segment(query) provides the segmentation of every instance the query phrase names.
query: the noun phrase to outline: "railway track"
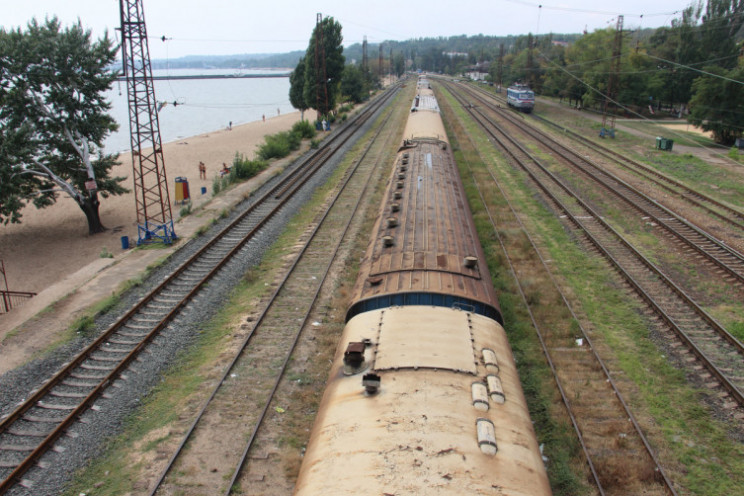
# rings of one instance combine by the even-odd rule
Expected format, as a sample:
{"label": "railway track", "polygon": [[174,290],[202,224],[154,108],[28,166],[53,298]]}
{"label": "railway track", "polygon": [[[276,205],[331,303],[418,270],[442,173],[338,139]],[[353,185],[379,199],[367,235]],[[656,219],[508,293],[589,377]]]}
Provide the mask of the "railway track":
{"label": "railway track", "polygon": [[204,287],[245,247],[275,215],[285,207],[292,197],[322,166],[375,112],[390,101],[397,87],[383,93],[325,142],[319,150],[301,162],[257,199],[241,214],[193,256],[179,267],[74,358],[65,365],[0,421],[0,495],[16,485],[31,487],[35,481],[22,478],[75,422],[84,413],[94,407],[95,402],[130,366],[161,331],[170,325]]}
{"label": "railway track", "polygon": [[627,283],[665,325],[667,330],[666,338],[673,336],[676,342],[672,348],[684,344],[683,360],[687,362],[694,361],[703,365],[702,369],[690,372],[698,375],[701,383],[721,388],[721,401],[725,408],[744,407],[744,359],[744,347],[690,298],[686,293],[660,271],[604,220],[534,156],[460,96],[453,92],[457,99],[486,132],[534,182],[545,194],[556,210],[564,213],[567,219],[584,233],[593,250],[601,254],[620,272]]}
{"label": "railway track", "polygon": [[[252,450],[272,405],[302,332],[306,329],[331,267],[371,183],[370,178],[379,165],[384,150],[393,145],[391,131],[386,125],[392,114],[392,110],[349,171],[316,226],[308,236],[288,271],[239,348],[239,350],[188,429],[157,480],[150,489],[150,495],[170,494],[184,488],[197,486],[219,488],[221,493],[229,495],[242,476]],[[211,453],[233,462],[227,481],[223,470],[206,473],[187,470]],[[374,145],[377,159],[365,159]],[[219,432],[205,427],[219,421]],[[378,139],[383,130],[387,132],[385,139]],[[242,381],[231,377],[251,377]],[[239,416],[227,412],[240,412]]]}
{"label": "railway track", "polygon": [[[578,323],[579,335],[570,323],[580,322],[533,241],[491,170],[476,170],[467,162],[471,183],[476,189],[491,226],[492,231],[500,244],[521,298],[529,314],[564,404],[587,462],[588,469],[600,495],[625,494],[631,491],[637,494],[677,494],[644,432],[634,417],[603,360],[595,350],[591,340],[582,326]],[[538,290],[542,301],[562,302],[563,308],[551,304],[549,312],[535,308],[527,294]],[[535,288],[527,287],[516,275],[520,273],[541,274],[540,280],[550,281]],[[500,198],[508,207],[499,212],[487,200],[483,190],[500,192]],[[525,244],[533,247],[529,256],[509,257],[510,246],[519,246],[520,254]],[[617,479],[618,467],[625,467],[623,480]],[[499,232],[509,231],[509,241],[505,241]]]}
{"label": "railway track", "polygon": [[[681,182],[660,172],[652,167],[632,159],[610,148],[589,139],[569,129],[534,113],[529,118],[542,122],[571,137],[572,141],[580,143],[593,152],[597,153],[623,168],[688,203],[740,232],[744,232],[744,212],[712,197],[692,188]],[[492,93],[476,87],[469,87],[470,92],[476,92],[486,98],[506,105],[505,100]],[[535,131],[552,140],[548,135],[535,128]]]}
{"label": "railway track", "polygon": [[[490,109],[519,129],[524,135],[532,138],[563,159],[593,184],[601,185],[608,194],[613,195],[638,212],[645,219],[663,228],[669,237],[678,239],[685,243],[687,249],[698,253],[703,261],[707,261],[712,271],[717,271],[724,281],[737,283],[739,291],[744,285],[744,256],[652,199],[621,179],[607,172],[599,165],[584,156],[517,118],[509,110],[490,107]],[[480,102],[487,104],[484,100],[477,96]],[[474,91],[469,93],[475,96]]]}

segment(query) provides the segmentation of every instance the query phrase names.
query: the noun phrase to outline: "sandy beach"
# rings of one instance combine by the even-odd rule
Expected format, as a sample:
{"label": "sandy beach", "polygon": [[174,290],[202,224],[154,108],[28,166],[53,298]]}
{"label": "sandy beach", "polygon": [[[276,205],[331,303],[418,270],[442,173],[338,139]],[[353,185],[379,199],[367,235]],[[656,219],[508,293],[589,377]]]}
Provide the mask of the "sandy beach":
{"label": "sandy beach", "polygon": [[[103,251],[116,255],[122,252],[121,237],[126,235],[135,243],[137,235],[135,204],[133,192],[101,200],[100,214],[103,223],[108,229],[105,233],[89,236],[85,215],[71,198],[61,195],[55,205],[39,210],[31,205],[23,210],[22,223],[0,226],[0,259],[4,261],[9,290],[39,292],[89,264],[100,262]],[[163,150],[174,220],[178,220],[181,205],[175,205],[175,177],[184,177],[188,179],[190,193],[194,208],[212,198],[212,180],[224,163],[230,165],[236,152],[252,158],[265,135],[289,129],[300,117],[299,111],[235,127],[231,130],[224,129],[165,144]],[[132,163],[130,153],[119,155],[120,165],[114,168],[114,175],[128,177],[123,184],[132,191]],[[199,179],[198,165],[202,160],[207,166],[207,180]],[[204,186],[206,194],[200,193]],[[5,289],[1,278],[0,285]]]}

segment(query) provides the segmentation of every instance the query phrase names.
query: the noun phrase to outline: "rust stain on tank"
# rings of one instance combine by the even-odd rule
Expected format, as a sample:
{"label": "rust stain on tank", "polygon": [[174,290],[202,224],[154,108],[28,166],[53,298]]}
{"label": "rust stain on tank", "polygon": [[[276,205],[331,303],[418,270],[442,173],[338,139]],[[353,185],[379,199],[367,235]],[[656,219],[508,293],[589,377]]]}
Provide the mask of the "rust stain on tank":
{"label": "rust stain on tank", "polygon": [[446,269],[448,266],[447,255],[441,254],[437,256],[437,267],[441,268],[442,269]]}

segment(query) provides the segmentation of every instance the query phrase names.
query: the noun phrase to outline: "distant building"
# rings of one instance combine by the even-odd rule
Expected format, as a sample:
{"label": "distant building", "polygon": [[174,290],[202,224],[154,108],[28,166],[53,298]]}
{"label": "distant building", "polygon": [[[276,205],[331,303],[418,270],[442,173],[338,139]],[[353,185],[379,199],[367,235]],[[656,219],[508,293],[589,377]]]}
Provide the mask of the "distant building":
{"label": "distant building", "polygon": [[552,45],[557,46],[568,47],[569,45],[569,43],[564,41],[559,41],[553,40],[552,43]]}
{"label": "distant building", "polygon": [[464,76],[472,80],[476,81],[480,81],[484,80],[489,73],[490,63],[488,62],[481,62],[467,68]]}
{"label": "distant building", "polygon": [[466,52],[442,52],[442,54],[450,58],[461,57],[468,57],[468,53]]}

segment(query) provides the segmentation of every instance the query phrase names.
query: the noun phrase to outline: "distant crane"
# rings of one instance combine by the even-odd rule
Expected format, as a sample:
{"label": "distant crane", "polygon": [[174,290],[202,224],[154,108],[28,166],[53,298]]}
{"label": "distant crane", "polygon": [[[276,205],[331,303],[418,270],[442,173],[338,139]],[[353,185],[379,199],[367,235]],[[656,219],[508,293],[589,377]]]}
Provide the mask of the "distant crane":
{"label": "distant crane", "polygon": [[174,230],[158,118],[158,105],[155,96],[142,0],[120,0],[123,69],[127,84],[130,125],[130,135],[136,208],[138,229],[138,244],[161,241],[168,245],[177,238]]}

